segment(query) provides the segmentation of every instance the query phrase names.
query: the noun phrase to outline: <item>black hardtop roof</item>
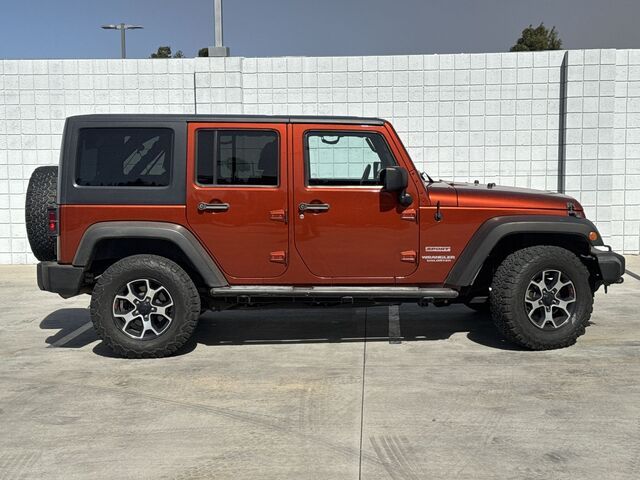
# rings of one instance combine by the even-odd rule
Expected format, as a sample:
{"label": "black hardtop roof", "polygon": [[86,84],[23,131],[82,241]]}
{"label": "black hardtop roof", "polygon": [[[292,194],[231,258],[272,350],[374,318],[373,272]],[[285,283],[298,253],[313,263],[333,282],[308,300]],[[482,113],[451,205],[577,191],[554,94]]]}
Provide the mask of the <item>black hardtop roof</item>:
{"label": "black hardtop roof", "polygon": [[69,120],[81,122],[116,122],[120,121],[131,122],[217,122],[240,123],[312,123],[335,124],[372,125],[383,125],[385,120],[377,118],[342,116],[289,116],[267,115],[221,115],[189,114],[89,114],[69,117]]}

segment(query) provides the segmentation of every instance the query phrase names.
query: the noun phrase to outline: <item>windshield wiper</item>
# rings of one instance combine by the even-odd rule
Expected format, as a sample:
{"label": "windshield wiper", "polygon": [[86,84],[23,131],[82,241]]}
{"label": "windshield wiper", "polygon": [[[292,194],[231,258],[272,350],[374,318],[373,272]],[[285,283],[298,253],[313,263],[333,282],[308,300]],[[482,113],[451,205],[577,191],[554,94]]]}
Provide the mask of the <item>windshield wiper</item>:
{"label": "windshield wiper", "polygon": [[434,183],[434,181],[426,172],[422,171],[421,173],[420,171],[421,178],[422,176],[423,181],[427,181],[431,184],[432,183]]}

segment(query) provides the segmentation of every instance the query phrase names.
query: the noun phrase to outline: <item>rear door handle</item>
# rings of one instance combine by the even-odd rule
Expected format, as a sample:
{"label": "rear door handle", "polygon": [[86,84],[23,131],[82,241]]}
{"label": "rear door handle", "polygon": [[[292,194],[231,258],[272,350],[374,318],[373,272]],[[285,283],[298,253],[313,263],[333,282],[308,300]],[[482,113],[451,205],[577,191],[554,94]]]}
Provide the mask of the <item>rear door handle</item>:
{"label": "rear door handle", "polygon": [[330,208],[330,204],[318,203],[299,203],[299,213],[310,212],[317,212],[315,213],[327,212]]}
{"label": "rear door handle", "polygon": [[224,212],[229,210],[230,206],[228,203],[206,203],[202,202],[198,204],[198,211],[204,212],[205,211]]}

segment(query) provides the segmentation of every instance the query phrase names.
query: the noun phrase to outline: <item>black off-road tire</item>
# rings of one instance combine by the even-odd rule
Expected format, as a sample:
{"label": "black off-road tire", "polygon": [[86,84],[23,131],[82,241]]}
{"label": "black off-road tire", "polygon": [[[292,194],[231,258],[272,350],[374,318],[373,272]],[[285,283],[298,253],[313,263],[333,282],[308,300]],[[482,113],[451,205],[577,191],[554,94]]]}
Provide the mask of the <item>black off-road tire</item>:
{"label": "black off-road tire", "polygon": [[[176,263],[166,258],[154,255],[135,255],[123,259],[110,266],[98,279],[93,291],[90,308],[93,325],[99,337],[116,353],[127,358],[155,358],[168,356],[176,352],[191,336],[197,324],[201,309],[199,292],[188,274]],[[172,321],[164,333],[151,339],[133,339],[117,326],[113,311],[115,297],[128,283],[138,279],[148,279],[162,285],[172,297],[174,308]]]}
{"label": "black off-road tire", "polygon": [[[500,265],[493,278],[490,295],[490,304],[493,321],[504,337],[513,343],[531,350],[545,350],[563,348],[574,344],[578,338],[585,333],[593,308],[593,294],[589,282],[589,271],[576,255],[566,249],[554,246],[535,246],[519,250],[509,255]],[[553,330],[544,330],[536,326],[529,320],[524,300],[527,289],[532,278],[546,269],[552,269],[560,271],[572,281],[575,288],[575,304],[573,313],[566,323]]]}
{"label": "black off-road tire", "polygon": [[49,235],[48,226],[48,208],[56,206],[58,166],[43,166],[35,169],[30,178],[26,194],[25,209],[25,219],[27,235],[32,252],[39,261],[51,261],[56,259],[56,237]]}

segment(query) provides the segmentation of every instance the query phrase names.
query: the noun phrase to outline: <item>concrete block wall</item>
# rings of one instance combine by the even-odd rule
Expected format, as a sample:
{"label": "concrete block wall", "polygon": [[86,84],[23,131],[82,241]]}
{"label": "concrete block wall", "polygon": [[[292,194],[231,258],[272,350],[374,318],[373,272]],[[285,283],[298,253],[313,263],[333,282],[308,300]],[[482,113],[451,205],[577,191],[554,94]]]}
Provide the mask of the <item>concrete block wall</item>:
{"label": "concrete block wall", "polygon": [[30,251],[24,223],[24,201],[29,177],[36,166],[57,164],[61,139],[65,118],[73,115],[91,113],[193,113],[195,100],[194,77],[194,59],[158,61],[139,60],[0,60],[0,264],[36,262]]}
{"label": "concrete block wall", "polygon": [[[235,113],[379,116],[391,120],[416,163],[434,176],[445,178],[486,180],[515,185],[555,190],[557,184],[558,130],[560,66],[564,52],[543,52],[539,54],[434,55],[428,56],[244,59],[241,78],[243,102],[238,106],[236,87],[230,88],[222,83],[222,76],[211,75],[210,102],[203,101],[198,91],[198,113]],[[212,59],[210,70],[225,71],[229,68],[224,59]]]}
{"label": "concrete block wall", "polygon": [[63,123],[66,116],[88,113],[221,113],[379,116],[391,120],[417,165],[434,177],[463,181],[474,180],[550,190],[558,189],[558,163],[564,158],[566,192],[578,198],[615,249],[631,253],[640,253],[640,50],[590,50],[586,51],[366,57],[310,57],[143,60],[0,60],[0,263],[34,263],[26,238],[23,207],[28,178],[37,165],[57,164]]}
{"label": "concrete block wall", "polygon": [[[627,252],[640,252],[640,50],[616,51],[616,67],[614,91],[613,140],[613,154],[611,164],[611,184],[610,213],[611,225],[609,233],[611,238],[622,239],[622,249]],[[598,193],[606,201],[608,200],[604,184],[603,191]]]}

